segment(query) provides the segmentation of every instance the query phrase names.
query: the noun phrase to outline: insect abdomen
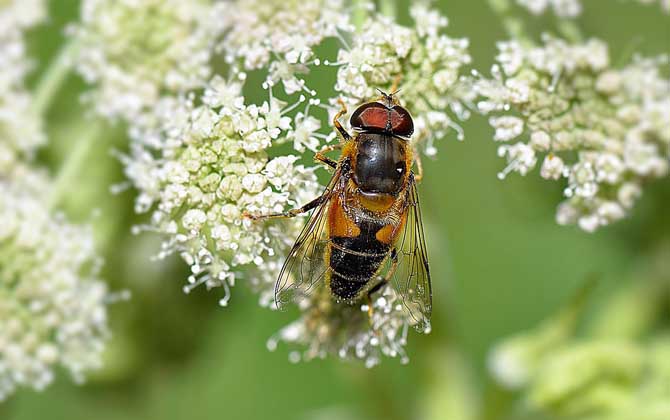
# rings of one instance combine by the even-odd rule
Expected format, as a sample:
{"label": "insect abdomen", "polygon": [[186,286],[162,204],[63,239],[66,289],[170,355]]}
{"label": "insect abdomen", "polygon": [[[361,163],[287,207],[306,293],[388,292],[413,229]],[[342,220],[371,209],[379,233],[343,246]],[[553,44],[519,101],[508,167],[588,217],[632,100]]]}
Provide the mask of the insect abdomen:
{"label": "insect abdomen", "polygon": [[330,264],[331,272],[330,285],[331,291],[338,299],[349,300],[356,298],[378,271],[389,250],[390,246],[377,240],[376,233],[382,226],[373,222],[363,222],[358,224],[361,233],[353,237],[331,237]]}

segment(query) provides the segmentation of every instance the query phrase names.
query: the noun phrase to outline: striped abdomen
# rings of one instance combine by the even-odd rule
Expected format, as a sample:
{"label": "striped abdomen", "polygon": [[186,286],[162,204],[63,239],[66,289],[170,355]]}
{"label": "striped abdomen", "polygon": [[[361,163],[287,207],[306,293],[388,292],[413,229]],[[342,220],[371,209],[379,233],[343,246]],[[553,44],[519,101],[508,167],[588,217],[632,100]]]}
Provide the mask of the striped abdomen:
{"label": "striped abdomen", "polygon": [[331,292],[338,298],[345,300],[353,300],[375,276],[390,249],[390,245],[382,243],[377,239],[376,234],[384,226],[374,221],[362,221],[356,225],[360,232],[357,236],[331,236],[330,251],[330,259],[329,263],[331,268],[330,285]]}

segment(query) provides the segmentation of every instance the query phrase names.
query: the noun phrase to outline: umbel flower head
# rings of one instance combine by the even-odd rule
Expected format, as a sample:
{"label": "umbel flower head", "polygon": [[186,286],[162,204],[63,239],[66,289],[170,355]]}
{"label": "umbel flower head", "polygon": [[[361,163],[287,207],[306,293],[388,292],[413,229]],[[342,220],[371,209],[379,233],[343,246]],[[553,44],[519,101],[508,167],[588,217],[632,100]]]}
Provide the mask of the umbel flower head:
{"label": "umbel flower head", "polygon": [[499,154],[507,159],[508,165],[500,174],[501,178],[514,171],[526,176],[540,162],[540,177],[549,180],[563,180],[567,185],[564,191],[566,199],[558,208],[557,221],[561,224],[577,223],[583,230],[591,232],[602,226],[623,218],[634,205],[647,181],[666,176],[670,168],[670,82],[661,76],[660,67],[667,62],[665,58],[649,59],[637,58],[623,68],[615,68],[610,65],[606,44],[596,39],[574,46],[556,38],[545,37],[543,46],[527,48],[514,41],[499,44],[498,62],[492,69],[493,79],[479,81],[476,87],[483,99],[477,104],[481,111],[492,115],[488,121],[495,129],[494,140],[501,143]]}
{"label": "umbel flower head", "polygon": [[463,75],[463,67],[471,62],[468,52],[469,41],[465,38],[452,38],[442,33],[448,22],[446,17],[429,8],[426,2],[417,2],[410,8],[415,26],[410,28],[399,24],[385,17],[375,16],[368,20],[360,32],[352,34],[352,45],[341,49],[338,55],[339,68],[335,87],[341,98],[352,108],[378,95],[377,88],[389,89],[393,83],[401,87],[400,97],[404,106],[412,112],[415,125],[413,140],[428,156],[437,153],[432,143],[434,139],[445,138],[450,131],[456,130],[458,138],[462,141],[464,134],[456,121],[466,119],[469,115],[468,106],[474,98],[469,78]]}
{"label": "umbel flower head", "polygon": [[0,400],[4,399],[18,387],[29,387],[40,391],[52,382],[56,367],[66,368],[77,381],[81,381],[85,372],[100,366],[103,347],[108,334],[106,311],[107,288],[96,273],[100,262],[95,252],[90,229],[69,224],[60,217],[51,217],[43,199],[48,193],[47,181],[23,166],[13,177],[21,182],[0,178],[0,244],[0,317],[2,324],[0,331]]}
{"label": "umbel flower head", "polygon": [[[274,275],[280,266],[278,261],[287,251],[286,236],[295,237],[301,222],[254,223],[241,217],[243,212],[260,213],[281,212],[316,195],[318,185],[312,170],[298,164],[296,156],[289,155],[270,158],[267,151],[272,144],[289,141],[291,119],[283,115],[286,105],[273,97],[260,106],[245,105],[239,91],[240,85],[231,85],[216,77],[205,91],[200,105],[196,105],[193,99],[175,100],[172,111],[166,113],[165,139],[155,160],[149,152],[137,151],[134,159],[128,161],[127,172],[141,190],[138,200],[138,210],[150,210],[152,214],[150,228],[167,236],[160,257],[176,251],[191,265],[193,274],[186,290],[203,283],[208,287],[223,286],[227,293],[220,303],[226,305],[228,297],[228,287],[234,284],[241,267],[265,267],[273,261]],[[171,116],[181,116],[175,121]]]}
{"label": "umbel flower head", "polygon": [[[274,301],[274,284],[290,248],[304,223],[302,218],[256,222],[243,218],[243,212],[260,214],[284,211],[305,204],[316,197],[320,189],[314,174],[315,168],[300,163],[306,150],[315,151],[335,135],[322,132],[327,126],[316,116],[339,98],[328,99],[306,86],[304,75],[338,65],[335,89],[352,108],[378,96],[375,87],[387,88],[402,74],[402,100],[413,112],[419,140],[445,135],[448,129],[461,130],[451,117],[467,118],[467,104],[473,98],[468,79],[461,75],[463,66],[470,62],[466,40],[449,38],[442,33],[447,19],[418,2],[411,9],[416,25],[410,29],[370,12],[370,22],[357,31],[350,23],[344,1],[316,0],[290,2],[251,1],[226,3],[226,13],[209,45],[215,55],[223,54],[226,76],[215,75],[200,89],[193,87],[148,98],[146,110],[128,119],[132,141],[130,155],[122,157],[128,178],[139,192],[135,210],[152,214],[150,222],[137,228],[159,232],[165,239],[159,257],[178,252],[193,270],[184,291],[203,284],[208,288],[223,287],[222,306],[228,302],[231,286],[242,278],[258,292],[261,305],[270,307]],[[388,289],[374,303],[372,323],[361,306],[337,305],[318,295],[303,304],[303,316],[272,339],[272,343],[284,341],[308,346],[300,358],[309,359],[329,354],[364,359],[369,366],[377,363],[382,355],[406,357],[404,350],[406,331],[412,322],[393,291]],[[260,70],[267,73],[262,86],[270,96],[264,103],[253,103],[242,96],[242,88],[251,88],[246,72]],[[317,56],[317,47],[329,38],[342,44],[336,61]],[[429,153],[435,153],[431,143],[424,146]],[[296,155],[282,151],[291,145]]]}
{"label": "umbel flower head", "polygon": [[153,106],[164,93],[176,93],[203,86],[211,75],[210,60],[217,33],[224,28],[218,23],[223,4],[205,0],[184,1],[176,0],[83,0],[81,7],[81,22],[68,29],[77,47],[76,68],[87,81],[95,84],[95,89],[89,92],[88,98],[94,105],[97,112],[106,117],[115,118],[121,117],[131,121],[140,117],[147,108]]}

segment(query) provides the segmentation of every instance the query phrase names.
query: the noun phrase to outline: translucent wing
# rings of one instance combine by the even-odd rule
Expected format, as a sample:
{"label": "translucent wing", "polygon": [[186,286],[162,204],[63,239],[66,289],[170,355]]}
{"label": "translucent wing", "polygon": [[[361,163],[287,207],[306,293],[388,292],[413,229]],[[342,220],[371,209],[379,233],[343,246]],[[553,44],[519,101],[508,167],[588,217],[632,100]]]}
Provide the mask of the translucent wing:
{"label": "translucent wing", "polygon": [[400,296],[411,317],[412,322],[415,328],[421,331],[427,331],[430,327],[430,320],[432,309],[432,288],[421,214],[416,184],[411,178],[407,199],[407,217],[404,228],[396,243],[397,257],[397,267],[391,277],[391,283]]}
{"label": "translucent wing", "polygon": [[308,296],[320,286],[330,269],[326,262],[326,255],[329,239],[327,234],[328,214],[328,209],[331,198],[340,191],[342,186],[340,180],[341,171],[339,169],[334,175],[322,196],[322,201],[313,212],[291,250],[282,268],[275,286],[275,301],[278,308],[282,308],[287,303],[303,299]]}

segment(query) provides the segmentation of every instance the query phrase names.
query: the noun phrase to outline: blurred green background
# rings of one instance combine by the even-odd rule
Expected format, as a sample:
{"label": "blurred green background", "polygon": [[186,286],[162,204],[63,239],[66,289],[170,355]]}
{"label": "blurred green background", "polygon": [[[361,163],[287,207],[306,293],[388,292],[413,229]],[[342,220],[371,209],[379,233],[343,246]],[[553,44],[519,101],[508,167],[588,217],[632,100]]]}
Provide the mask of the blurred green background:
{"label": "blurred green background", "polygon": [[[514,395],[499,390],[486,371],[486,354],[497,340],[530,327],[554,313],[594,273],[602,280],[588,306],[591,314],[618,285],[631,280],[641,257],[659,238],[670,238],[670,179],[650,187],[632,217],[593,235],[556,225],[553,212],[561,197],[561,188],[534,175],[498,181],[496,174],[505,164],[498,157],[486,119],[476,115],[463,124],[467,140],[458,143],[454,136],[435,143],[439,151],[436,159],[425,161],[426,178],[420,188],[435,291],[433,331],[428,337],[411,333],[409,348],[411,363],[405,366],[390,358],[374,369],[333,359],[291,365],[285,346],[272,353],[265,348],[266,339],[296,316],[294,312],[278,313],[259,308],[255,297],[242,284],[236,286],[229,308],[218,307],[219,292],[200,288],[187,296],[181,290],[188,269],[177,259],[158,262],[150,261],[160,241],[150,235],[131,236],[129,227],[143,221],[132,210],[133,191],[111,196],[108,186],[124,181],[121,164],[109,154],[111,149],[127,149],[123,126],[102,127],[91,163],[75,179],[64,209],[74,220],[93,222],[106,263],[103,274],[115,290],[130,289],[133,299],[112,305],[110,313],[112,332],[105,369],[92,375],[83,387],[75,386],[64,372],[46,392],[22,391],[0,407],[0,418],[10,420],[65,419],[316,419],[441,419],[458,420],[481,409],[481,419],[518,419],[513,410]],[[576,21],[586,35],[608,40],[613,61],[625,60],[631,50],[644,54],[670,53],[670,19],[657,4],[646,6],[617,0],[585,0],[585,13]],[[495,41],[506,39],[503,27],[484,0],[442,1],[438,7],[450,19],[449,35],[470,38],[474,67],[485,73],[495,57]],[[51,142],[39,158],[55,173],[70,151],[77,132],[98,124],[81,117],[89,112],[78,100],[86,85],[71,74],[49,111],[47,127]],[[64,25],[77,19],[79,2],[74,0],[52,0],[49,22],[29,33],[30,52],[36,60],[35,83],[63,44]],[[557,28],[551,14],[537,19],[516,8],[534,37]],[[406,19],[408,1],[398,2],[401,19]]]}

